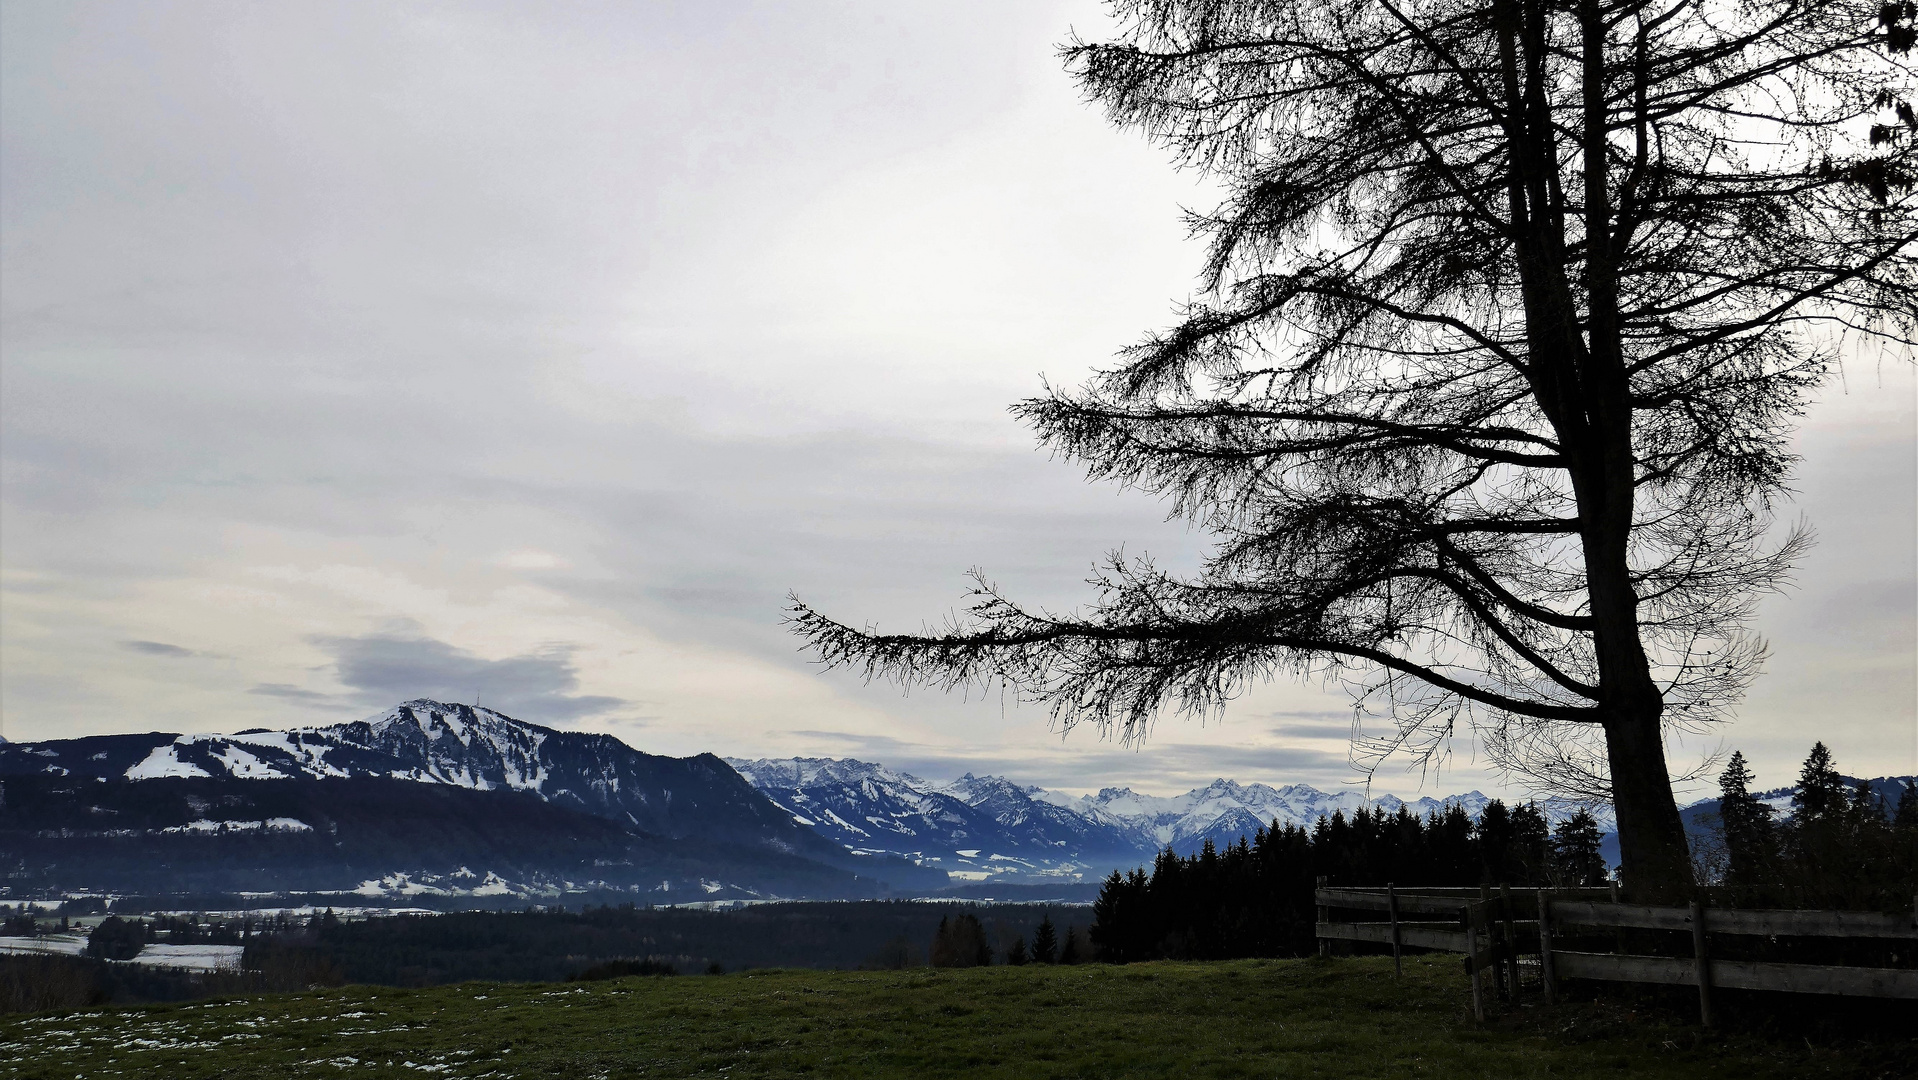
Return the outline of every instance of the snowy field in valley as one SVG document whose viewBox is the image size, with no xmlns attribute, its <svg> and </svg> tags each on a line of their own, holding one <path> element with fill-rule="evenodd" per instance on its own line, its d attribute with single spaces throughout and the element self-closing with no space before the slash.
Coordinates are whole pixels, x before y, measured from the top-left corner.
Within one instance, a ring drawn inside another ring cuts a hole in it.
<svg viewBox="0 0 1918 1080">
<path fill-rule="evenodd" d="M 61 934 L 32 937 L 18 936 L 0 936 L 0 954 L 40 954 L 81 955 L 86 947 L 87 939 L 84 935 L 70 934 Z"/>
<path fill-rule="evenodd" d="M 236 945 L 193 944 L 185 945 L 147 944 L 131 962 L 144 966 L 203 972 L 239 972 L 241 968 L 244 946 Z"/>
<path fill-rule="evenodd" d="M 240 971 L 242 962 L 243 945 L 190 944 L 186 945 L 147 944 L 133 960 L 118 962 L 199 972 Z M 85 953 L 87 938 L 76 933 L 33 937 L 0 936 L 0 955 L 49 954 L 79 956 Z"/>
</svg>

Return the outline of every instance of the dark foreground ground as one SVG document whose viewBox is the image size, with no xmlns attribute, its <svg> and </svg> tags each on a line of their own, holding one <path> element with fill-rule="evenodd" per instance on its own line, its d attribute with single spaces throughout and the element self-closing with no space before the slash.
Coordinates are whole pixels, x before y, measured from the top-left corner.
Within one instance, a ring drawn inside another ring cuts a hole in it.
<svg viewBox="0 0 1918 1080">
<path fill-rule="evenodd" d="M 708 977 L 647 977 L 579 984 L 467 984 L 412 990 L 360 986 L 220 1002 L 13 1017 L 0 1021 L 0 1072 L 23 1077 L 758 1077 L 1524 1077 L 1764 1078 L 1912 1076 L 1918 1045 L 1910 1028 L 1827 1040 L 1759 1033 L 1703 1034 L 1669 1014 L 1606 1001 L 1518 1009 L 1475 1029 L 1456 957 L 1409 961 L 1404 982 L 1394 981 L 1389 960 L 1369 958 L 861 972 L 767 971 Z"/>
</svg>

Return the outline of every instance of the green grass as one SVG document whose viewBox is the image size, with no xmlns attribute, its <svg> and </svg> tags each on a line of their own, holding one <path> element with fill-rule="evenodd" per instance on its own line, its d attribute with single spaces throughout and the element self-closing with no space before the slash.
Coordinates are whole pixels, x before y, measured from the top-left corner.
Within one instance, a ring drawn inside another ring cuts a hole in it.
<svg viewBox="0 0 1918 1080">
<path fill-rule="evenodd" d="M 1388 959 L 1355 959 L 882 972 L 775 971 L 710 977 L 638 978 L 587 984 L 467 984 L 419 990 L 361 987 L 180 1006 L 115 1009 L 0 1019 L 0 1073 L 30 1078 L 139 1076 L 172 1077 L 909 1077 L 1609 1077 L 1761 1080 L 1812 1075 L 1891 1075 L 1842 1055 L 1789 1042 L 1706 1035 L 1676 1022 L 1632 1017 L 1622 1007 L 1593 1004 L 1515 1009 L 1481 1029 L 1470 1021 L 1468 992 L 1455 957 L 1408 961 L 1405 980 L 1395 982 Z"/>
</svg>

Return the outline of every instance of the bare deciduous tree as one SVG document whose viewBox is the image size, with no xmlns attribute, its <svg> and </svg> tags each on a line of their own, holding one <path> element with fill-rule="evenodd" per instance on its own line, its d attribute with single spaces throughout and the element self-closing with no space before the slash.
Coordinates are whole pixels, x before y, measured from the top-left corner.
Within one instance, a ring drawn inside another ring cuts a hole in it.
<svg viewBox="0 0 1918 1080">
<path fill-rule="evenodd" d="M 1646 895 L 1687 888 L 1692 877 L 1665 757 L 1666 728 L 1720 717 L 1757 671 L 1764 649 L 1744 628 L 1758 595 L 1779 582 L 1806 538 L 1764 543 L 1790 470 L 1792 425 L 1850 337 L 1908 351 L 1918 333 L 1918 199 L 1914 199 L 1913 3 L 1833 0 L 1117 0 L 1120 41 L 1067 47 L 1066 62 L 1092 100 L 1227 186 L 1227 200 L 1192 224 L 1210 243 L 1200 299 L 1076 393 L 1053 392 L 1015 407 L 1048 445 L 1102 477 L 1160 494 L 1217 538 L 1202 573 L 1186 579 L 1114 556 L 1087 611 L 1064 616 L 1024 609 L 981 579 L 968 615 L 916 636 L 851 629 L 794 600 L 791 621 L 827 664 L 937 686 L 1001 680 L 1050 705 L 1061 724 L 1090 720 L 1135 736 L 1159 709 L 1213 710 L 1256 678 L 1334 673 L 1396 722 L 1391 744 L 1429 753 L 1467 722 L 1505 766 L 1559 788 L 1600 788 L 1615 802 L 1627 885 Z"/>
</svg>

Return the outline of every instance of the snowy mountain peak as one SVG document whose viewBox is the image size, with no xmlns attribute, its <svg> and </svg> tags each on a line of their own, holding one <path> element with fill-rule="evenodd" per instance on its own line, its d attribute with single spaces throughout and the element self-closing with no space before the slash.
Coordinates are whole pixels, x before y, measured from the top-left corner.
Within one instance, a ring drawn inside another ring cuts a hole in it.
<svg viewBox="0 0 1918 1080">
<path fill-rule="evenodd" d="M 796 757 L 788 759 L 756 759 L 726 758 L 726 762 L 756 787 L 800 788 L 819 783 L 857 784 L 869 781 L 929 792 L 933 787 L 917 777 L 876 764 L 849 759 Z"/>
<path fill-rule="evenodd" d="M 976 807 L 983 803 L 995 800 L 1029 801 L 1044 789 L 1020 786 L 1005 778 L 994 776 L 978 777 L 969 772 L 940 790 Z"/>
<path fill-rule="evenodd" d="M 218 734 L 112 736 L 0 749 L 0 770 L 133 781 L 179 779 L 295 780 L 369 778 L 528 794 L 562 807 L 609 819 L 628 829 L 667 838 L 709 835 L 836 863 L 846 861 L 846 852 L 793 821 L 735 772 L 710 755 L 676 758 L 643 753 L 606 734 L 563 731 L 522 721 L 492 709 L 422 698 L 410 700 L 369 718 L 337 724 Z"/>
</svg>

